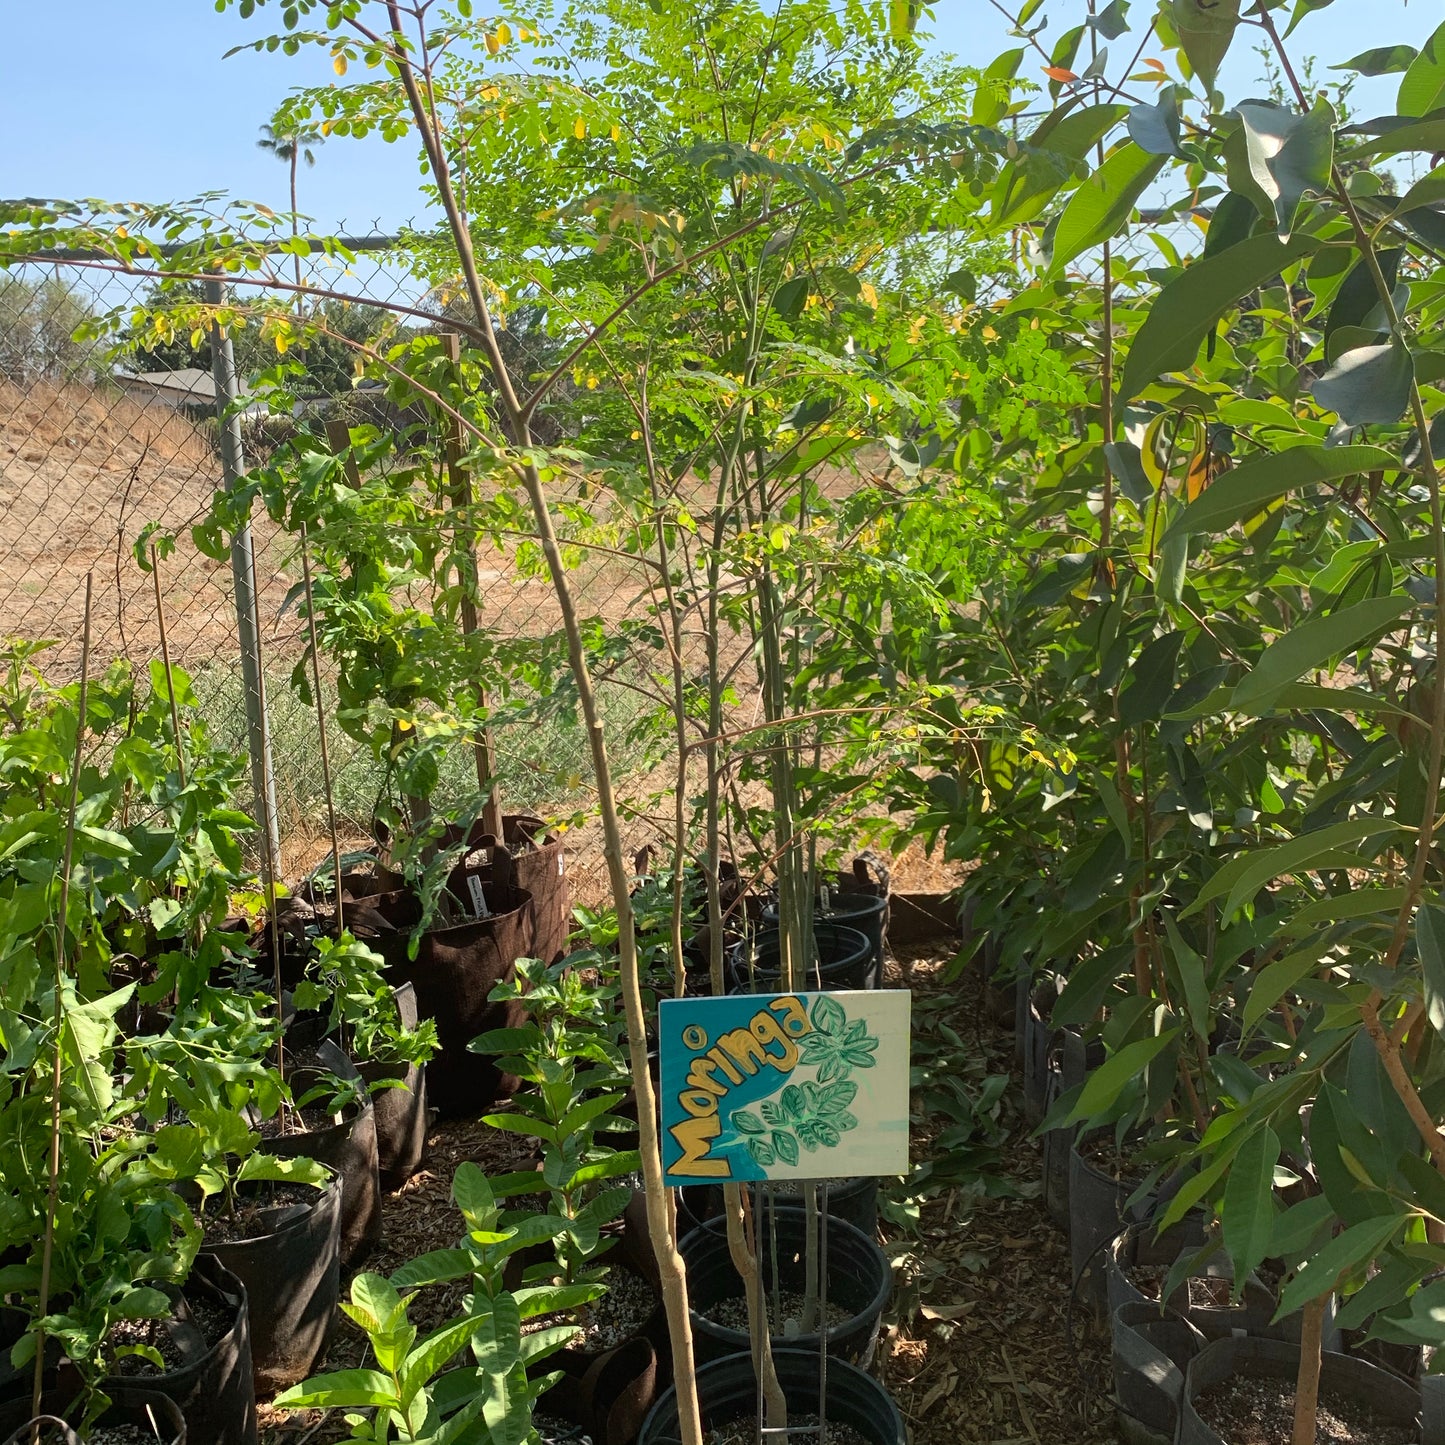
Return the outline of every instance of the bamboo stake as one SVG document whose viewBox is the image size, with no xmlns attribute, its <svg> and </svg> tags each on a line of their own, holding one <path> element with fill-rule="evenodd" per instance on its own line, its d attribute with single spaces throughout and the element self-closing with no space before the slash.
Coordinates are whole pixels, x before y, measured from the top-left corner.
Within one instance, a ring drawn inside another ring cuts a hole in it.
<svg viewBox="0 0 1445 1445">
<path fill-rule="evenodd" d="M 150 548 L 151 568 L 161 650 L 177 757 L 178 777 L 183 790 L 186 785 L 186 773 L 178 707 L 170 659 L 167 629 L 160 585 L 158 559 L 156 549 L 153 544 Z"/>
<path fill-rule="evenodd" d="M 344 927 L 339 840 L 329 759 L 327 720 L 322 696 L 319 666 L 319 650 L 315 619 L 315 606 L 312 576 L 309 559 L 309 542 L 307 525 L 303 520 L 300 526 L 300 543 L 307 614 L 314 701 L 317 715 L 321 766 L 331 845 L 335 894 L 335 914 L 336 934 L 339 939 Z"/>
<path fill-rule="evenodd" d="M 284 1009 L 282 993 L 282 954 L 276 905 L 278 860 L 273 852 L 272 839 L 280 835 L 275 832 L 271 806 L 274 784 L 270 774 L 269 724 L 260 626 L 258 621 L 255 638 L 257 673 L 257 708 L 265 741 L 263 749 L 268 775 L 263 778 L 259 804 L 262 817 L 264 883 L 273 954 L 273 979 L 278 1027 L 277 1052 L 277 1069 L 283 1084 L 285 1079 L 284 1034 Z M 251 589 L 253 596 L 259 598 L 253 549 L 250 554 Z M 278 1115 L 278 1129 L 283 1136 L 286 1132 L 286 1117 L 284 1106 Z"/>
<path fill-rule="evenodd" d="M 474 740 L 474 753 L 479 792 L 483 798 L 483 820 L 485 831 L 504 843 L 502 807 L 497 785 L 494 740 L 489 726 L 484 725 Z M 461 465 L 463 449 L 461 428 L 456 416 L 445 417 L 446 433 L 446 463 L 451 508 L 465 517 L 473 499 L 470 475 Z M 479 570 L 473 544 L 469 536 L 461 548 L 465 560 L 464 583 L 460 608 L 463 633 L 468 640 L 479 631 L 475 596 L 479 586 Z M 442 338 L 446 355 L 459 375 L 460 364 L 460 336 L 450 330 Z M 485 686 L 478 682 L 475 691 L 477 705 L 484 711 L 489 707 Z"/>
<path fill-rule="evenodd" d="M 84 739 L 86 727 L 92 619 L 93 572 L 86 573 L 81 660 L 74 759 L 60 879 L 59 911 L 56 938 L 52 1026 L 54 1037 L 54 1056 L 51 1086 L 52 1099 L 47 1208 L 37 1312 L 37 1320 L 43 1322 L 48 1310 L 58 1200 L 60 1167 L 63 1001 L 68 908 Z M 31 1404 L 32 1417 L 39 1415 L 44 1376 L 45 1334 L 42 1322 L 38 1324 Z"/>
</svg>

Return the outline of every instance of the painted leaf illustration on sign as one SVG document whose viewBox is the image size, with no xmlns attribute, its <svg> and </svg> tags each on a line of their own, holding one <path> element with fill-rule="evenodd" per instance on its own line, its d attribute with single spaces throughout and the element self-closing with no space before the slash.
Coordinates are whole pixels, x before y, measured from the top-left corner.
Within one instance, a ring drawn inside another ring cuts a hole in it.
<svg viewBox="0 0 1445 1445">
<path fill-rule="evenodd" d="M 810 1153 L 839 1145 L 843 1133 L 858 1127 L 858 1120 L 847 1108 L 857 1096 L 858 1084 L 845 1079 L 828 1084 L 810 1081 L 785 1086 L 778 1097 L 761 1102 L 758 1115 L 747 1109 L 735 1110 L 731 1116 L 733 1127 L 746 1138 L 749 1151 L 761 1166 L 780 1160 L 795 1165 L 801 1156 L 800 1147 Z"/>
<path fill-rule="evenodd" d="M 879 1040 L 867 1033 L 866 1021 L 860 1019 L 850 1025 L 843 1007 L 826 995 L 821 995 L 814 1006 L 811 1017 L 814 1031 L 803 1037 L 800 1043 L 802 1062 L 818 1066 L 818 1083 L 826 1084 L 846 1079 L 855 1068 L 873 1068 Z"/>
</svg>

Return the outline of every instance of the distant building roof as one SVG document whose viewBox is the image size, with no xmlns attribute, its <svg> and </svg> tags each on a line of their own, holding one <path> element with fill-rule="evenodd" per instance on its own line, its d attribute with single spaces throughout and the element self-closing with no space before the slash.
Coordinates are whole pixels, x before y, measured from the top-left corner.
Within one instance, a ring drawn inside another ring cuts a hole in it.
<svg viewBox="0 0 1445 1445">
<path fill-rule="evenodd" d="M 158 391 L 185 397 L 196 402 L 215 402 L 216 390 L 212 373 L 198 368 L 183 368 L 178 370 L 123 374 L 119 379 L 125 384 L 138 383 Z"/>
</svg>

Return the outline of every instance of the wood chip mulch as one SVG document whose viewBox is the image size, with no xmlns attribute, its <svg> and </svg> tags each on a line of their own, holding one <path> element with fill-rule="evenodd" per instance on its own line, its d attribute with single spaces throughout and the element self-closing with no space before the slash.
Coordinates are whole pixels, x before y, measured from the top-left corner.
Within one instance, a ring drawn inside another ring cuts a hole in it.
<svg viewBox="0 0 1445 1445">
<path fill-rule="evenodd" d="M 1110 1355 L 1107 1333 L 1071 1300 L 1068 1240 L 1048 1219 L 1038 1195 L 1040 1147 L 1028 1137 L 1016 1076 L 1000 1103 L 998 1163 L 984 1179 L 937 1190 L 921 1202 L 915 1221 L 883 1225 L 883 1243 L 895 1265 L 897 1284 L 875 1367 L 901 1409 L 914 1445 L 1106 1445 L 1117 1439 L 1110 1399 Z M 455 1245 L 460 1222 L 449 1195 L 452 1172 L 465 1159 L 493 1174 L 527 1166 L 531 1153 L 525 1141 L 474 1121 L 441 1121 L 429 1135 L 424 1169 L 400 1191 L 384 1197 L 385 1242 L 360 1267 L 385 1274 L 424 1251 Z M 990 1021 L 973 972 L 947 987 L 939 981 L 952 955 L 947 941 L 905 950 L 890 964 L 885 986 L 913 988 L 919 1028 L 943 1019 L 965 1040 L 980 1076 L 1013 1072 L 1012 1033 Z M 349 1436 L 339 1412 L 279 1412 L 261 1406 L 261 1445 L 331 1445 Z M 367 1365 L 366 1338 L 343 1317 L 323 1366 L 327 1371 Z M 455 1308 L 464 1286 L 423 1292 L 411 1315 L 421 1332 L 440 1324 Z M 915 1116 L 913 1138 L 914 1162 L 931 1157 L 934 1139 L 950 1121 Z"/>
</svg>

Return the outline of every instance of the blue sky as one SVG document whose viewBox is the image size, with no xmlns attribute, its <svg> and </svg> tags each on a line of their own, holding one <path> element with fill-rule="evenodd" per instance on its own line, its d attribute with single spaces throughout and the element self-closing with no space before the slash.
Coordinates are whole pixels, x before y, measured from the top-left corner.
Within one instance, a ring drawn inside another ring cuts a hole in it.
<svg viewBox="0 0 1445 1445">
<path fill-rule="evenodd" d="M 0 171 L 0 194 L 161 201 L 217 190 L 286 207 L 286 170 L 254 146 L 258 128 L 290 87 L 333 79 L 325 55 L 242 54 L 223 60 L 230 46 L 268 32 L 257 22 L 217 14 L 209 0 L 53 0 L 6 6 L 6 42 L 0 64 L 0 132 L 7 140 Z M 387 229 L 419 215 L 415 160 L 408 145 L 337 140 L 324 148 L 301 182 L 301 207 L 324 228 Z M 1404 41 L 1417 45 L 1445 18 L 1444 0 L 1336 0 L 1332 7 L 1307 18 L 1290 44 L 1294 52 L 1338 61 L 1373 46 Z M 986 0 L 936 0 L 934 29 L 940 46 L 981 65 L 1010 45 L 1006 22 Z M 1248 48 L 1252 35 L 1238 39 L 1222 80 L 1227 94 L 1255 93 L 1261 65 Z M 1359 114 L 1389 112 L 1398 78 L 1389 77 L 1362 85 L 1353 104 Z M 1066 12 L 1085 13 L 1083 0 L 1058 0 L 1047 8 L 1059 15 L 1043 39 L 1062 31 Z M 1152 9 L 1151 0 L 1134 0 L 1137 15 Z"/>
</svg>

